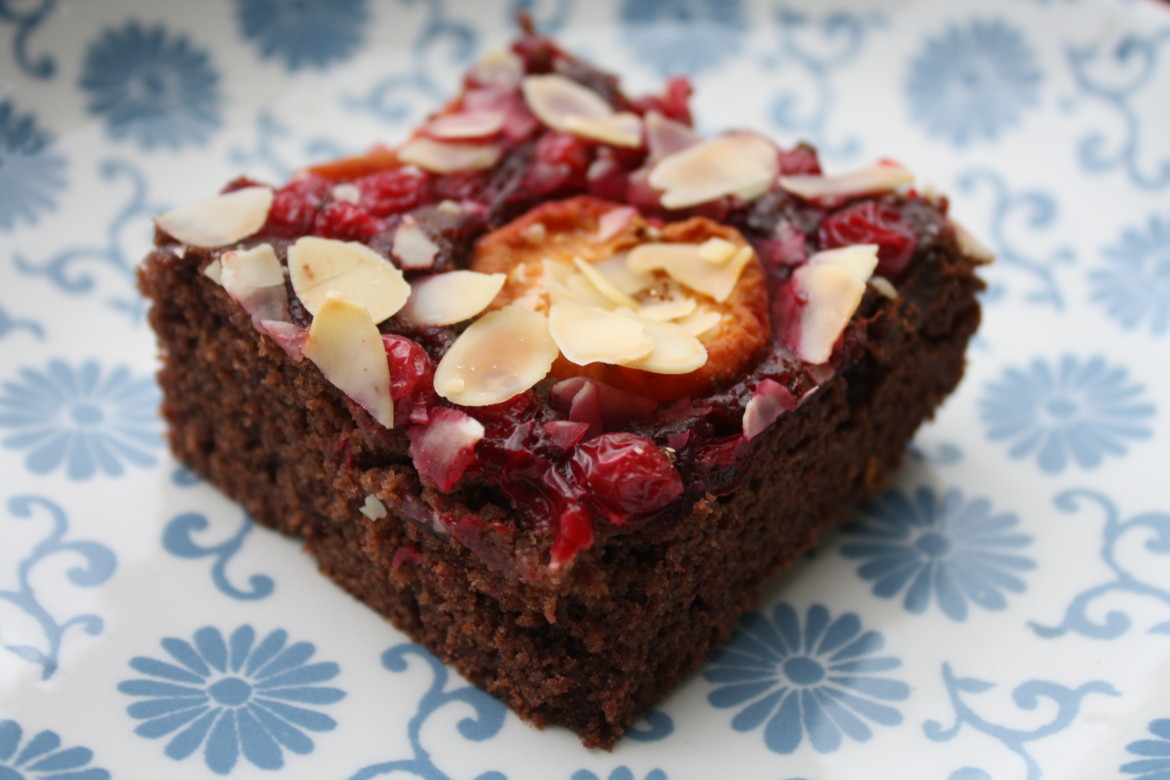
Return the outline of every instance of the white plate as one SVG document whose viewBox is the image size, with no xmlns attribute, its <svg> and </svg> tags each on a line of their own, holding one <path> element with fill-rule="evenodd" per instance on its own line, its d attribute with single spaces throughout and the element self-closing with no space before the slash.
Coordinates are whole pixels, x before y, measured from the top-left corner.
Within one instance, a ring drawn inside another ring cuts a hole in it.
<svg viewBox="0 0 1170 780">
<path fill-rule="evenodd" d="M 728 2 L 692 0 L 534 3 L 537 22 L 644 91 L 673 69 L 692 73 L 705 130 L 740 124 L 819 144 L 831 171 L 889 155 L 952 196 L 955 215 L 999 251 L 966 381 L 919 439 L 894 485 L 774 588 L 721 658 L 688 682 L 612 753 L 587 751 L 565 730 L 533 731 L 323 579 L 294 542 L 251 527 L 239 509 L 180 468 L 164 451 L 154 409 L 153 342 L 133 287 L 133 266 L 149 245 L 151 214 L 212 191 L 238 172 L 276 182 L 301 163 L 394 139 L 453 86 L 469 57 L 508 40 L 514 3 L 343 0 L 298 4 L 270 0 L 176 3 L 0 3 L 0 551 L 0 777 L 70 780 L 271 776 L 656 780 L 690 778 L 1165 778 L 1170 776 L 1170 62 L 1170 8 L 1154 2 L 983 0 L 943 3 Z"/>
</svg>

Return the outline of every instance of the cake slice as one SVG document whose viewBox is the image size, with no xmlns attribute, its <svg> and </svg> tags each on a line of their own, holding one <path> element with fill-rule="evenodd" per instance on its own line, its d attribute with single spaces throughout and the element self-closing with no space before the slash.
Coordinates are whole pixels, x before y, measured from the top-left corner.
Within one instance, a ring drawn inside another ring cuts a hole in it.
<svg viewBox="0 0 1170 780">
<path fill-rule="evenodd" d="M 163 412 L 176 456 L 244 506 L 257 522 L 303 539 L 324 573 L 533 724 L 572 728 L 587 746 L 610 747 L 644 713 L 707 659 L 767 584 L 897 468 L 910 437 L 962 378 L 965 347 L 979 320 L 977 267 L 989 254 L 947 216 L 946 199 L 916 191 L 908 171 L 887 161 L 847 174 L 824 175 L 810 146 L 782 149 L 756 133 L 738 130 L 704 140 L 692 130 L 686 80 L 671 80 L 662 95 L 633 99 L 615 80 L 529 31 L 510 48 L 471 67 L 460 92 L 401 145 L 313 167 L 280 187 L 239 179 L 216 196 L 158 217 L 155 248 L 138 273 L 162 353 Z"/>
</svg>

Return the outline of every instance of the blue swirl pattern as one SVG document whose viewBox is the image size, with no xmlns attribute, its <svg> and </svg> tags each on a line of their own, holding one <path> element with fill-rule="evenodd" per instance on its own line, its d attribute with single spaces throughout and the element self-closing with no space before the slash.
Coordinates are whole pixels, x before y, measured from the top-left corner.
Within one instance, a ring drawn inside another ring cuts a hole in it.
<svg viewBox="0 0 1170 780">
<path fill-rule="evenodd" d="M 240 552 L 245 538 L 255 528 L 252 519 L 245 515 L 239 529 L 234 535 L 217 545 L 204 546 L 196 542 L 193 537 L 194 533 L 207 529 L 210 524 L 206 515 L 191 512 L 178 515 L 169 522 L 163 531 L 163 546 L 166 551 L 177 557 L 188 559 L 211 557 L 215 560 L 212 567 L 212 580 L 219 591 L 235 599 L 247 601 L 263 599 L 272 594 L 275 586 L 272 577 L 255 574 L 249 578 L 250 591 L 234 586 L 228 579 L 226 569 L 233 557 Z"/>
<path fill-rule="evenodd" d="M 743 0 L 623 0 L 619 12 L 623 35 L 633 53 L 653 66 L 660 74 L 667 76 L 679 74 L 694 75 L 716 67 L 735 54 L 747 30 L 746 9 Z"/>
</svg>

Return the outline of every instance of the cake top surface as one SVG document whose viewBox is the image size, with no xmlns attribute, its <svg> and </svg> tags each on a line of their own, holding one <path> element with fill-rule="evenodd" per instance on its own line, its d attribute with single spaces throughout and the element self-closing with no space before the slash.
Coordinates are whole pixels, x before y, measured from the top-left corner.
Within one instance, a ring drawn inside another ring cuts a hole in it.
<svg viewBox="0 0 1170 780">
<path fill-rule="evenodd" d="M 941 253 L 987 260 L 990 254 L 947 217 L 946 199 L 915 190 L 911 173 L 889 160 L 846 173 L 826 176 L 811 146 L 782 149 L 758 133 L 736 129 L 705 139 L 693 129 L 687 80 L 671 78 L 660 95 L 629 97 L 615 79 L 529 31 L 507 50 L 490 54 L 467 70 L 460 93 L 398 145 L 308 168 L 279 188 L 240 178 L 215 197 L 167 212 L 156 220 L 161 247 L 200 253 L 208 283 L 218 283 L 292 359 L 309 361 L 344 396 L 362 436 L 403 436 L 423 486 L 446 494 L 486 484 L 516 511 L 509 520 L 549 534 L 548 565 L 557 569 L 603 533 L 677 513 L 701 497 L 732 491 L 765 431 L 853 360 L 864 322 L 899 304 L 899 282 Z"/>
</svg>

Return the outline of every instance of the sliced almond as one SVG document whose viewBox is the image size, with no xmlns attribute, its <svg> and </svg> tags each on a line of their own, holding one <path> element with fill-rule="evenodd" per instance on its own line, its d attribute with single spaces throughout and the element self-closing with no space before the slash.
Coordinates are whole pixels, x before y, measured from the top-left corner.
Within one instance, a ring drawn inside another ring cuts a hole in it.
<svg viewBox="0 0 1170 780">
<path fill-rule="evenodd" d="M 569 116 L 563 122 L 565 131 L 581 137 L 599 141 L 614 146 L 633 148 L 640 146 L 642 141 L 642 122 L 638 115 L 631 112 L 620 112 L 603 117 Z"/>
<path fill-rule="evenodd" d="M 685 295 L 665 300 L 656 301 L 640 306 L 636 311 L 640 316 L 657 321 L 674 321 L 691 315 L 697 308 L 697 303 L 694 298 Z"/>
<path fill-rule="evenodd" d="M 598 220 L 598 230 L 596 239 L 599 243 L 606 242 L 626 229 L 638 214 L 637 210 L 628 206 L 622 206 L 605 212 Z"/>
<path fill-rule="evenodd" d="M 430 138 L 445 140 L 458 140 L 488 138 L 501 130 L 505 122 L 504 112 L 488 110 L 476 110 L 444 115 L 437 118 L 428 123 L 423 130 Z"/>
<path fill-rule="evenodd" d="M 665 117 L 656 111 L 651 111 L 647 113 L 644 121 L 649 158 L 653 163 L 701 142 L 701 138 L 691 127 Z"/>
<path fill-rule="evenodd" d="M 220 260 L 222 266 L 221 283 L 230 296 L 246 310 L 256 322 L 268 320 L 289 321 L 288 298 L 283 270 L 278 258 L 271 245 L 263 243 L 244 251 L 229 251 L 222 254 Z"/>
<path fill-rule="evenodd" d="M 400 313 L 406 321 L 420 325 L 448 325 L 464 321 L 477 315 L 487 307 L 503 287 L 506 277 L 504 273 L 486 274 L 464 270 L 458 270 L 415 280 L 411 285 L 411 296 Z"/>
<path fill-rule="evenodd" d="M 750 247 L 743 247 L 734 254 L 730 261 L 717 265 L 707 261 L 700 254 L 701 245 L 676 243 L 647 243 L 631 249 L 627 257 L 627 265 L 633 273 L 664 270 L 671 278 L 695 291 L 709 296 L 719 302 L 725 302 L 734 290 L 742 271 L 753 256 Z"/>
<path fill-rule="evenodd" d="M 324 297 L 311 325 L 302 353 L 319 368 L 326 379 L 369 413 L 381 425 L 392 429 L 394 421 L 394 410 L 390 390 L 390 374 L 384 343 L 367 307 L 333 290 Z"/>
<path fill-rule="evenodd" d="M 383 519 L 388 516 L 388 512 L 385 506 L 378 497 L 372 494 L 367 494 L 362 505 L 358 511 L 367 518 L 372 521 Z"/>
<path fill-rule="evenodd" d="M 574 265 L 582 275 L 586 277 L 596 290 L 611 302 L 612 306 L 625 306 L 636 309 L 638 305 L 637 301 L 619 288 L 606 276 L 590 263 L 586 262 L 578 257 L 573 257 Z"/>
<path fill-rule="evenodd" d="M 875 164 L 859 170 L 834 176 L 827 176 L 806 174 L 781 176 L 778 181 L 781 188 L 803 199 L 810 200 L 829 198 L 848 198 L 863 195 L 872 195 L 893 191 L 914 181 L 914 175 L 904 168 L 891 164 Z"/>
<path fill-rule="evenodd" d="M 714 237 L 709 239 L 699 246 L 698 254 L 704 260 L 717 265 L 725 262 L 731 259 L 737 250 L 737 245 L 725 239 Z"/>
<path fill-rule="evenodd" d="M 549 311 L 549 331 L 561 352 L 568 360 L 578 365 L 587 365 L 595 362 L 622 365 L 649 355 L 656 345 L 638 320 L 607 310 L 566 301 L 552 305 Z"/>
<path fill-rule="evenodd" d="M 709 310 L 699 310 L 679 320 L 675 324 L 691 335 L 701 340 L 722 322 L 723 315 L 717 311 Z"/>
<path fill-rule="evenodd" d="M 542 314 L 512 306 L 508 306 L 484 315 L 471 324 L 454 342 L 440 361 L 435 371 L 434 388 L 439 395 L 455 403 L 467 406 L 483 406 L 503 402 L 529 389 L 546 376 L 558 354 L 558 349 L 549 332 L 548 319 Z"/>
<path fill-rule="evenodd" d="M 164 232 L 183 243 L 194 246 L 208 248 L 233 244 L 258 232 L 265 223 L 274 197 L 271 187 L 253 186 L 240 189 L 166 212 L 155 219 L 155 224 Z"/>
<path fill-rule="evenodd" d="M 770 378 L 766 378 L 758 386 L 745 406 L 742 422 L 743 436 L 750 441 L 768 428 L 783 412 L 795 410 L 799 402 L 788 388 Z"/>
<path fill-rule="evenodd" d="M 877 292 L 888 299 L 893 300 L 898 298 L 899 294 L 894 284 L 884 277 L 880 276 L 873 276 L 868 280 L 868 284 L 874 288 Z"/>
<path fill-rule="evenodd" d="M 567 77 L 557 74 L 529 75 L 523 79 L 522 88 L 523 97 L 530 110 L 549 128 L 563 132 L 573 132 L 567 124 L 570 118 L 583 119 L 604 119 L 613 115 L 614 111 L 608 102 L 597 93 L 585 86 Z"/>
<path fill-rule="evenodd" d="M 706 348 L 699 340 L 677 325 L 671 323 L 657 322 L 643 318 L 636 318 L 653 341 L 653 350 L 644 357 L 620 364 L 628 367 L 660 374 L 687 374 L 700 368 L 707 362 L 708 356 Z"/>
<path fill-rule="evenodd" d="M 288 266 L 294 290 L 310 313 L 317 315 L 329 292 L 340 292 L 355 302 L 366 307 L 376 324 L 397 313 L 409 298 L 410 288 L 402 276 L 402 272 L 384 257 L 363 244 L 308 236 L 299 239 L 288 249 Z"/>
<path fill-rule="evenodd" d="M 391 252 L 403 268 L 413 270 L 431 268 L 439 252 L 439 248 L 425 233 L 412 215 L 406 215 L 395 232 Z"/>
<path fill-rule="evenodd" d="M 398 157 L 401 162 L 416 165 L 420 168 L 437 174 L 448 174 L 463 171 L 487 169 L 495 165 L 501 154 L 500 149 L 492 145 L 446 142 L 433 140 L 429 138 L 416 138 L 402 146 L 398 151 Z"/>
<path fill-rule="evenodd" d="M 751 200 L 767 191 L 776 175 L 778 155 L 776 148 L 763 138 L 752 134 L 734 134 L 723 136 L 698 143 L 666 157 L 657 163 L 650 172 L 649 182 L 652 187 L 664 191 L 660 202 L 667 209 L 682 209 L 734 194 L 744 200 Z"/>
<path fill-rule="evenodd" d="M 957 246 L 962 254 L 982 264 L 990 264 L 996 260 L 996 252 L 983 243 L 961 224 L 953 219 L 950 219 L 954 230 Z"/>
<path fill-rule="evenodd" d="M 522 60 L 513 52 L 501 49 L 496 49 L 486 52 L 483 57 L 470 68 L 469 75 L 481 84 L 508 89 L 515 87 L 520 81 L 524 73 L 524 65 Z"/>
<path fill-rule="evenodd" d="M 222 285 L 222 265 L 219 259 L 215 259 L 203 269 L 203 274 L 212 281 L 218 285 Z"/>
<path fill-rule="evenodd" d="M 807 265 L 835 265 L 847 271 L 863 284 L 869 280 L 877 266 L 879 246 L 875 244 L 858 244 L 817 252 L 807 260 Z"/>
<path fill-rule="evenodd" d="M 807 263 L 794 271 L 792 281 L 803 294 L 806 302 L 801 310 L 798 343 L 794 346 L 802 359 L 813 364 L 826 363 L 831 357 L 833 346 L 858 307 L 865 292 L 866 284 L 877 264 L 877 245 L 867 244 L 825 251 L 814 254 Z"/>
</svg>

